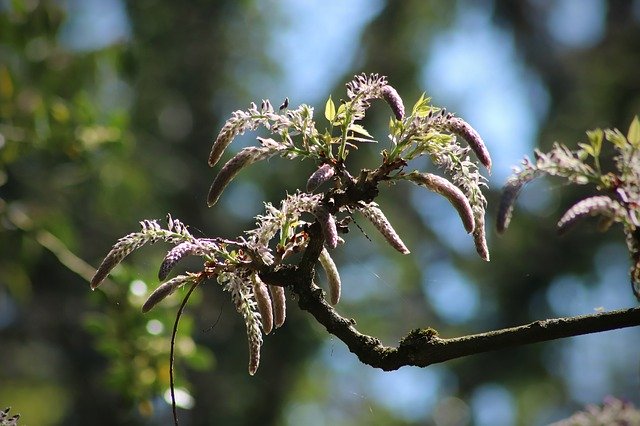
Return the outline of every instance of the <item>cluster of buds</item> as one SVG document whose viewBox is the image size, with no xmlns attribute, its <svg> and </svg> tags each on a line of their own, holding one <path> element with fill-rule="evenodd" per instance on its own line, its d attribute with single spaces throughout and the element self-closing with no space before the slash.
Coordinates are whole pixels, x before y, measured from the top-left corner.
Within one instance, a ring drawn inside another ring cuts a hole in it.
<svg viewBox="0 0 640 426">
<path fill-rule="evenodd" d="M 256 227 L 234 240 L 194 237 L 182 223 L 169 217 L 167 229 L 155 221 L 143 221 L 141 231 L 124 236 L 113 246 L 90 284 L 95 289 L 127 255 L 146 244 L 162 241 L 172 244 L 161 264 L 158 274 L 161 283 L 149 296 L 142 308 L 145 313 L 184 285 L 196 286 L 207 279 L 214 279 L 228 292 L 245 324 L 249 346 L 249 373 L 253 375 L 258 369 L 263 336 L 283 325 L 286 317 L 285 283 L 265 282 L 262 277 L 283 267 L 290 256 L 306 249 L 309 244 L 311 223 L 305 220 L 305 216 L 317 222 L 321 228 L 324 243 L 317 260 L 326 273 L 330 303 L 338 304 L 342 285 L 338 269 L 330 254 L 343 240 L 339 235 L 347 223 L 338 216 L 359 212 L 372 223 L 386 241 L 401 254 L 410 254 L 409 250 L 374 199 L 378 183 L 384 180 L 407 180 L 446 197 L 457 211 L 466 231 L 473 234 L 478 252 L 488 261 L 484 229 L 484 210 L 486 201 L 481 191 L 484 182 L 476 163 L 468 158 L 471 149 L 488 170 L 491 166 L 491 159 L 478 133 L 465 121 L 429 105 L 423 95 L 408 116 L 401 97 L 384 76 L 360 74 L 346 85 L 347 99 L 337 109 L 330 97 L 324 110 L 331 129 L 319 132 L 313 119 L 313 109 L 305 105 L 289 110 L 287 101 L 277 112 L 267 99 L 259 107 L 252 103 L 247 110 L 236 110 L 223 126 L 213 144 L 208 163 L 215 167 L 237 135 L 263 127 L 272 134 L 269 138 L 257 137 L 258 145 L 241 149 L 224 164 L 215 177 L 207 198 L 208 206 L 215 205 L 225 189 L 238 173 L 252 164 L 275 157 L 311 159 L 319 165 L 306 182 L 306 191 L 288 195 L 278 207 L 265 203 L 265 214 L 256 217 Z M 383 162 L 376 170 L 364 172 L 355 180 L 343 166 L 349 150 L 362 143 L 376 142 L 358 121 L 363 119 L 370 104 L 375 99 L 385 100 L 393 114 L 390 139 L 394 145 L 392 153 L 383 152 Z M 431 173 L 402 171 L 407 161 L 421 155 L 430 155 L 435 164 L 451 176 L 451 180 Z M 180 262 L 191 255 L 203 258 L 202 270 L 169 276 Z M 468 147 L 460 145 L 456 135 L 468 142 Z M 339 128 L 338 136 L 331 133 Z"/>
<path fill-rule="evenodd" d="M 598 129 L 587 132 L 589 143 L 581 143 L 579 149 L 571 150 L 567 146 L 556 143 L 548 153 L 535 151 L 535 163 L 525 157 L 520 168 L 516 168 L 504 187 L 497 218 L 497 229 L 500 234 L 506 230 L 510 222 L 514 204 L 522 188 L 533 179 L 546 175 L 562 178 L 572 184 L 583 185 L 591 184 L 601 193 L 578 201 L 569 208 L 557 223 L 558 233 L 564 233 L 581 219 L 591 216 L 601 217 L 600 230 L 605 231 L 615 222 L 622 223 L 632 263 L 630 273 L 633 293 L 640 301 L 640 190 L 640 154 L 640 120 L 636 116 L 632 122 L 626 137 L 617 129 L 605 131 Z M 608 172 L 602 170 L 600 164 L 600 154 L 604 140 L 610 142 L 616 153 L 614 157 L 615 170 Z"/>
</svg>

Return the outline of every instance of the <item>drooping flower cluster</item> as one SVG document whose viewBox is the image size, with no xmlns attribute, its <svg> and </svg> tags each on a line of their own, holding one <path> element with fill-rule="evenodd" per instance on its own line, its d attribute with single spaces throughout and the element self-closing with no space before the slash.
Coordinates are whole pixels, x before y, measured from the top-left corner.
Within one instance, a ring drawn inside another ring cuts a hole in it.
<svg viewBox="0 0 640 426">
<path fill-rule="evenodd" d="M 163 241 L 174 244 L 179 244 L 185 242 L 194 242 L 195 238 L 190 234 L 186 226 L 178 220 L 175 220 L 168 216 L 168 228 L 163 230 L 161 226 L 156 220 L 145 220 L 140 222 L 142 229 L 140 232 L 132 233 L 122 238 L 114 245 L 101 264 L 91 281 L 91 288 L 94 289 L 101 284 L 114 267 L 118 265 L 127 256 L 136 250 L 148 243 L 154 243 L 158 241 Z"/>
<path fill-rule="evenodd" d="M 636 297 L 640 300 L 640 130 L 640 120 L 636 116 L 631 124 L 626 138 L 619 130 L 605 130 L 597 129 L 587 132 L 589 142 L 579 144 L 580 148 L 574 151 L 563 145 L 555 143 L 550 151 L 546 153 L 536 150 L 534 162 L 525 157 L 521 167 L 516 169 L 505 185 L 498 213 L 497 228 L 499 232 L 504 232 L 510 223 L 514 204 L 521 190 L 525 184 L 538 177 L 546 175 L 560 177 L 571 183 L 581 185 L 592 184 L 600 194 L 579 201 L 567 210 L 557 224 L 559 232 L 563 233 L 581 219 L 588 216 L 601 216 L 601 229 L 606 231 L 613 222 L 622 223 L 632 261 L 631 272 L 632 289 Z M 614 158 L 615 170 L 611 171 L 602 170 L 600 156 L 604 140 L 610 142 L 616 152 Z"/>
<path fill-rule="evenodd" d="M 391 123 L 391 133 L 389 137 L 392 144 L 392 150 L 383 152 L 386 161 L 391 162 L 399 158 L 406 161 L 425 155 L 429 156 L 435 165 L 443 170 L 450 177 L 451 182 L 442 177 L 418 172 L 396 174 L 393 178 L 407 180 L 445 196 L 458 211 L 468 232 L 472 234 L 477 253 L 485 260 L 489 261 L 489 253 L 486 241 L 485 219 L 486 199 L 482 192 L 482 187 L 486 185 L 486 179 L 480 174 L 477 162 L 471 159 L 469 155 L 472 150 L 489 172 L 491 168 L 491 159 L 485 144 L 479 134 L 464 120 L 429 104 L 429 99 L 422 95 L 414 106 L 411 115 L 401 122 Z M 465 140 L 469 146 L 462 146 L 460 139 Z M 469 210 L 473 224 L 470 223 Z"/>
<path fill-rule="evenodd" d="M 288 195 L 278 207 L 265 202 L 265 214 L 256 217 L 256 228 L 233 240 L 218 238 L 195 238 L 182 223 L 169 217 L 167 230 L 154 221 L 142 221 L 142 231 L 125 236 L 114 245 L 92 280 L 92 288 L 96 288 L 116 265 L 132 252 L 146 244 L 162 241 L 174 244 L 163 259 L 158 275 L 161 282 L 142 307 L 145 313 L 179 288 L 187 285 L 196 286 L 206 279 L 214 279 L 229 293 L 245 324 L 249 346 L 249 373 L 254 374 L 258 368 L 263 336 L 284 323 L 286 317 L 285 286 L 290 283 L 264 282 L 267 273 L 278 271 L 292 255 L 306 249 L 310 240 L 309 227 L 314 220 L 321 227 L 324 244 L 317 260 L 326 273 L 331 304 L 339 303 L 342 285 L 338 269 L 330 254 L 343 240 L 339 234 L 347 222 L 336 219 L 339 215 L 358 211 L 371 222 L 389 244 L 402 254 L 409 254 L 409 250 L 374 199 L 379 182 L 386 180 L 407 180 L 447 197 L 458 212 L 467 231 L 473 234 L 478 253 L 487 261 L 489 256 L 485 241 L 484 214 L 486 201 L 481 191 L 484 181 L 478 170 L 477 162 L 470 159 L 469 154 L 472 150 L 483 165 L 490 169 L 491 160 L 480 136 L 467 122 L 432 106 L 423 95 L 408 117 L 401 97 L 384 76 L 360 74 L 346 85 L 347 97 L 337 108 L 330 96 L 324 108 L 328 129 L 319 131 L 313 118 L 313 109 L 305 104 L 290 110 L 286 101 L 277 112 L 267 99 L 259 107 L 252 103 L 248 109 L 233 112 L 214 141 L 208 163 L 215 167 L 237 135 L 263 127 L 271 133 L 271 138 L 258 137 L 258 145 L 244 148 L 227 160 L 214 179 L 207 198 L 208 206 L 215 205 L 226 187 L 240 171 L 254 163 L 274 157 L 311 159 L 319 165 L 306 182 L 306 191 Z M 357 179 L 349 174 L 344 164 L 350 149 L 375 141 L 360 122 L 374 99 L 385 100 L 394 115 L 390 122 L 392 150 L 383 152 L 382 163 L 375 170 L 363 170 Z M 402 170 L 408 161 L 421 155 L 427 155 L 452 179 L 418 171 L 406 173 Z M 169 277 L 176 266 L 189 255 L 203 258 L 202 270 Z M 461 146 L 458 137 L 467 141 L 468 146 Z"/>
<path fill-rule="evenodd" d="M 265 204 L 266 214 L 257 217 L 257 227 L 236 240 L 195 238 L 180 221 L 169 217 L 167 230 L 156 221 L 149 220 L 141 222 L 141 231 L 124 236 L 115 244 L 91 281 L 92 288 L 99 286 L 110 272 L 129 254 L 147 244 L 163 241 L 174 245 L 167 253 L 161 264 L 158 276 L 162 282 L 148 297 L 142 308 L 145 313 L 180 288 L 188 284 L 196 284 L 205 279 L 215 279 L 231 296 L 237 310 L 243 317 L 247 331 L 250 358 L 249 373 L 254 374 L 258 367 L 262 342 L 262 333 L 269 334 L 274 327 L 281 327 L 286 317 L 285 295 L 283 286 L 268 285 L 261 280 L 259 273 L 265 266 L 280 264 L 292 254 L 305 248 L 309 239 L 304 230 L 308 223 L 300 218 L 305 212 L 311 217 L 320 203 L 321 195 L 297 192 L 283 200 L 279 209 L 269 203 Z M 199 256 L 205 261 L 200 272 L 189 272 L 167 279 L 177 264 L 188 256 Z M 327 274 L 332 276 L 338 273 L 327 251 L 320 264 L 328 269 Z M 339 278 L 330 280 L 332 294 L 339 294 Z M 277 241 L 273 246 L 272 241 L 279 234 Z"/>
<path fill-rule="evenodd" d="M 222 156 L 227 147 L 232 143 L 236 136 L 241 135 L 248 131 L 256 130 L 259 126 L 263 126 L 273 134 L 280 136 L 282 144 L 289 150 L 288 154 L 295 155 L 310 149 L 313 150 L 313 144 L 304 143 L 300 151 L 294 146 L 291 136 L 297 134 L 304 134 L 307 140 L 313 141 L 318 137 L 313 118 L 313 108 L 303 104 L 296 109 L 276 112 L 269 100 L 262 100 L 260 110 L 254 102 L 246 111 L 238 110 L 232 113 L 232 117 L 226 122 L 215 140 L 210 153 L 208 162 L 211 167 L 215 166 Z"/>
</svg>

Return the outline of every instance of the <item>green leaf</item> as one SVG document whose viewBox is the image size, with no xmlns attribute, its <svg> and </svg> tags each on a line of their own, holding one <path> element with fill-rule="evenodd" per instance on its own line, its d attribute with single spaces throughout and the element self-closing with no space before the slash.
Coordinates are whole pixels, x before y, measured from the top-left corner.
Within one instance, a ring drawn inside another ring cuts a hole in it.
<svg viewBox="0 0 640 426">
<path fill-rule="evenodd" d="M 366 143 L 377 143 L 377 141 L 373 139 L 357 137 L 355 136 L 348 136 L 346 140 L 359 142 Z"/>
<path fill-rule="evenodd" d="M 628 141 L 632 146 L 637 147 L 640 145 L 640 121 L 637 114 L 632 121 L 629 128 L 627 138 Z"/>
<path fill-rule="evenodd" d="M 373 138 L 364 127 L 358 124 L 352 124 L 354 123 L 350 124 L 347 130 L 349 130 L 369 138 Z"/>
<path fill-rule="evenodd" d="M 336 110 L 335 105 L 331 97 L 332 96 L 330 96 L 327 101 L 325 107 L 325 117 L 329 122 L 333 123 L 334 120 L 336 115 Z"/>
<path fill-rule="evenodd" d="M 593 156 L 596 157 L 600 155 L 603 138 L 604 133 L 603 133 L 602 129 L 598 128 L 597 129 L 591 130 L 586 132 L 591 144 L 593 148 Z"/>
<path fill-rule="evenodd" d="M 417 100 L 412 109 L 412 114 L 415 114 L 423 103 L 424 102 L 425 94 L 424 92 L 423 92 L 418 100 Z"/>
<path fill-rule="evenodd" d="M 627 143 L 627 140 L 621 132 L 617 129 L 605 129 L 605 135 L 606 139 L 616 146 L 618 149 L 623 149 Z"/>
<path fill-rule="evenodd" d="M 595 157 L 595 154 L 594 149 L 591 145 L 584 143 L 578 143 L 578 144 L 582 149 L 581 151 L 593 157 Z"/>
<path fill-rule="evenodd" d="M 421 117 L 427 115 L 431 109 L 430 104 L 429 106 L 430 98 L 425 96 L 427 95 L 423 92 L 420 97 L 414 105 L 412 109 L 412 115 Z"/>
</svg>

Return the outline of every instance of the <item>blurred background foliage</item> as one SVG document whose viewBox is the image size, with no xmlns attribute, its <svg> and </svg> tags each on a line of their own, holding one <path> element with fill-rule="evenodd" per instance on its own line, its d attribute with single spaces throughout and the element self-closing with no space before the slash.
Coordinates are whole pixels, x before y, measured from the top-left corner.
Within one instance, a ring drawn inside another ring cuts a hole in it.
<svg viewBox="0 0 640 426">
<path fill-rule="evenodd" d="M 365 71 L 385 74 L 410 106 L 424 90 L 436 104 L 459 114 L 481 132 L 494 158 L 488 221 L 492 222 L 499 190 L 514 165 L 535 146 L 547 149 L 555 139 L 573 147 L 593 127 L 619 127 L 623 132 L 640 109 L 640 0 L 418 1 L 299 1 L 0 0 L 0 405 L 22 415 L 21 422 L 32 425 L 63 424 L 169 424 L 171 417 L 167 401 L 169 335 L 181 294 L 171 297 L 147 316 L 139 312 L 143 299 L 157 284 L 156 272 L 165 247 L 153 246 L 126 261 L 98 291 L 91 292 L 86 280 L 117 238 L 138 229 L 138 220 L 172 215 L 191 225 L 195 234 L 234 237 L 251 226 L 264 201 L 276 202 L 303 184 L 315 165 L 278 159 L 244 170 L 212 210 L 205 207 L 205 197 L 214 173 L 205 163 L 214 136 L 231 112 L 268 97 L 276 106 L 288 95 L 293 106 L 309 102 L 320 112 L 329 93 L 339 100 L 353 74 Z M 287 325 L 266 338 L 260 372 L 253 378 L 246 373 L 246 339 L 241 321 L 220 287 L 208 285 L 196 292 L 182 321 L 177 347 L 177 370 L 181 421 L 195 425 L 221 424 L 336 425 L 381 424 L 485 425 L 544 424 L 566 417 L 587 403 L 598 403 L 609 395 L 640 403 L 639 329 L 630 329 L 480 355 L 422 369 L 408 368 L 386 373 L 363 365 L 290 300 Z M 551 180 L 530 185 L 524 192 L 509 232 L 499 239 L 490 231 L 491 263 L 482 263 L 446 200 L 407 185 L 381 189 L 380 203 L 413 253 L 401 258 L 363 224 L 372 241 L 354 226 L 335 256 L 344 280 L 340 313 L 356 319 L 360 329 L 392 345 L 411 328 L 431 326 L 450 337 L 552 317 L 635 306 L 627 274 L 627 254 L 619 232 L 598 234 L 593 226 L 584 226 L 563 238 L 554 235 L 558 215 L 582 195 Z M 376 103 L 365 125 L 377 135 L 381 146 L 367 146 L 350 157 L 350 167 L 374 166 L 385 143 L 389 110 Z M 230 150 L 254 143 L 252 134 L 244 136 Z"/>
</svg>

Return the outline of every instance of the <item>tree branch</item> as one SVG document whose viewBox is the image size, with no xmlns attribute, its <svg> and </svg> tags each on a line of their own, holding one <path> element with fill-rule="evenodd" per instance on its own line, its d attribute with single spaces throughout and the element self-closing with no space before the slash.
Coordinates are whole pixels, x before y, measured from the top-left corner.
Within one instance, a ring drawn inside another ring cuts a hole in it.
<svg viewBox="0 0 640 426">
<path fill-rule="evenodd" d="M 355 320 L 342 317 L 325 299 L 323 290 L 313 283 L 314 267 L 323 243 L 322 233 L 316 224 L 309 229 L 310 240 L 302 260 L 295 270 L 283 270 L 293 291 L 298 297 L 298 306 L 308 312 L 332 334 L 345 343 L 351 352 L 355 354 L 361 362 L 386 371 L 396 370 L 403 366 L 417 366 L 422 367 L 466 356 L 535 343 L 640 325 L 640 307 L 630 309 L 596 313 L 588 315 L 536 321 L 525 325 L 454 338 L 439 338 L 437 331 L 431 328 L 413 330 L 399 342 L 397 347 L 385 346 L 376 338 L 359 332 L 355 326 Z"/>
<path fill-rule="evenodd" d="M 384 346 L 379 339 L 359 332 L 355 327 L 355 320 L 342 317 L 325 299 L 323 290 L 314 284 L 315 266 L 325 241 L 318 222 L 308 228 L 309 242 L 298 265 L 288 265 L 277 270 L 267 270 L 260 274 L 262 279 L 270 284 L 290 287 L 297 296 L 299 307 L 309 313 L 332 334 L 345 343 L 351 352 L 355 354 L 362 363 L 387 371 L 396 370 L 403 366 L 417 366 L 422 367 L 466 356 L 535 343 L 640 325 L 640 307 L 624 310 L 596 313 L 588 315 L 536 321 L 525 325 L 454 338 L 441 338 L 436 330 L 429 328 L 411 330 L 408 335 L 401 339 L 397 347 Z M 388 175 L 390 169 L 398 168 L 402 164 L 394 164 L 383 170 L 365 171 L 355 181 L 352 177 L 345 191 L 331 191 L 326 198 L 332 200 L 334 211 L 345 205 L 355 205 L 358 201 L 374 199 L 377 194 L 377 183 Z"/>
</svg>

